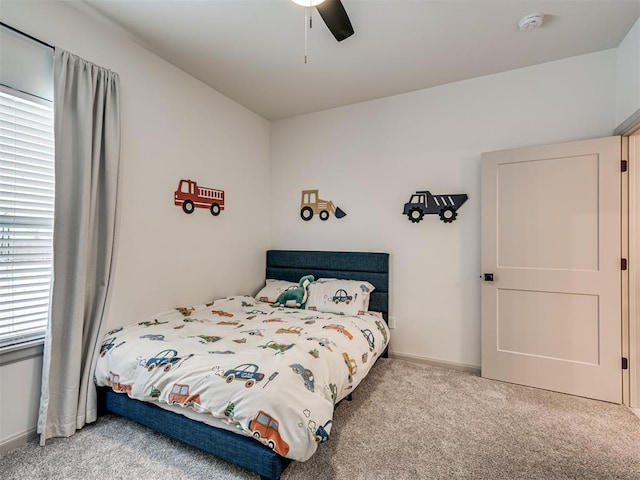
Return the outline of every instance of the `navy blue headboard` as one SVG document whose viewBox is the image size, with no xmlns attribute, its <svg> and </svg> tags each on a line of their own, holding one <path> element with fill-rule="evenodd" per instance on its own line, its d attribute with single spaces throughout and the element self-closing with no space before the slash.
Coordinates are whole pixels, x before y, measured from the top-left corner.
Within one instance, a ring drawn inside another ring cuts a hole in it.
<svg viewBox="0 0 640 480">
<path fill-rule="evenodd" d="M 388 320 L 389 284 L 389 253 L 354 252 L 310 251 L 286 250 L 268 250 L 266 264 L 266 278 L 284 280 L 296 282 L 304 275 L 312 275 L 316 278 L 337 278 L 368 281 L 376 287 L 370 297 L 369 310 L 383 313 L 385 320 Z"/>
</svg>

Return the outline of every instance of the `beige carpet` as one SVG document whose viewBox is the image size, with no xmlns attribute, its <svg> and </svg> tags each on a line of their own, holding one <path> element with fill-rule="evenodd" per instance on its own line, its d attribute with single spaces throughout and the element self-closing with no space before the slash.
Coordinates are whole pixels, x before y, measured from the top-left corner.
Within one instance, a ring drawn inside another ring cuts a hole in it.
<svg viewBox="0 0 640 480">
<path fill-rule="evenodd" d="M 356 391 L 352 402 L 341 402 L 336 411 L 331 437 L 307 463 L 291 463 L 281 480 L 431 479 L 640 479 L 640 420 L 626 407 L 483 379 L 473 375 L 399 360 L 381 359 L 369 376 Z M 34 443 L 13 451 L 0 459 L 0 478 L 5 479 L 108 479 L 112 478 L 147 479 L 257 479 L 257 476 L 184 446 L 120 418 L 107 416 L 68 439 L 56 439 L 43 448 Z"/>
</svg>

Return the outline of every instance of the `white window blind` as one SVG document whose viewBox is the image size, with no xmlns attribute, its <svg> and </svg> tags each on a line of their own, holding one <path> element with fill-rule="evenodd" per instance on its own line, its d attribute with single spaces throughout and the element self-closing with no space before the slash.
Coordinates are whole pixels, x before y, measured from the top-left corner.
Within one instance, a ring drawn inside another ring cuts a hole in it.
<svg viewBox="0 0 640 480">
<path fill-rule="evenodd" d="M 54 187 L 55 183 L 54 152 L 53 105 L 49 102 L 2 88 L 0 92 L 0 348 L 37 339 L 43 337 L 48 320 L 52 274 L 53 247 Z"/>
</svg>

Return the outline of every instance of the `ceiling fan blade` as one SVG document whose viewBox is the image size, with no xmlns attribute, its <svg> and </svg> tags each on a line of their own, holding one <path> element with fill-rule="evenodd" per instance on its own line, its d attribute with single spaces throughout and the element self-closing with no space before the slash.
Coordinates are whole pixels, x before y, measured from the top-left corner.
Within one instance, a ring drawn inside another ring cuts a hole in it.
<svg viewBox="0 0 640 480">
<path fill-rule="evenodd" d="M 324 2 L 316 6 L 319 13 L 325 23 L 338 42 L 339 42 L 353 35 L 354 31 L 352 25 L 345 9 L 340 0 L 325 0 Z"/>
</svg>

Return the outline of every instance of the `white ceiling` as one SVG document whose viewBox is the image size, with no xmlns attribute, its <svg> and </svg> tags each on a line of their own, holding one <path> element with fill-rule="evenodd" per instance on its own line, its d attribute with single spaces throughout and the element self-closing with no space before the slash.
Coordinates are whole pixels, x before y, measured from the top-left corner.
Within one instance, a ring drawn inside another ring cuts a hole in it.
<svg viewBox="0 0 640 480">
<path fill-rule="evenodd" d="M 273 120 L 392 95 L 611 48 L 617 47 L 640 15 L 640 0 L 346 0 L 342 0 L 354 26 L 355 34 L 341 43 L 336 42 L 315 10 L 313 28 L 309 33 L 308 64 L 304 63 L 304 9 L 289 0 L 83 0 L 84 4 L 70 3 L 120 26 L 142 45 L 174 65 L 269 120 Z M 519 32 L 516 24 L 522 15 L 540 11 L 546 15 L 544 25 L 539 30 Z"/>
</svg>

